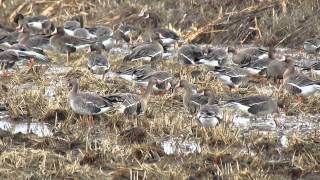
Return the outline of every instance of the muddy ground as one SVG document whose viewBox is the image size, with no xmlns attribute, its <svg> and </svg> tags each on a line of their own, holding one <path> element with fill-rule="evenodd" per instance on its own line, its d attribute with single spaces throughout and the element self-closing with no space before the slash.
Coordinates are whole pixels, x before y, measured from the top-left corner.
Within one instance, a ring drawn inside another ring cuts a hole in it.
<svg viewBox="0 0 320 180">
<path fill-rule="evenodd" d="M 237 113 L 225 111 L 225 122 L 215 128 L 205 129 L 198 127 L 192 116 L 183 108 L 181 93 L 153 96 L 146 114 L 138 117 L 138 124 L 129 121 L 119 113 L 112 112 L 95 117 L 95 126 L 90 131 L 80 117 L 72 112 L 68 104 L 68 88 L 66 84 L 67 79 L 74 77 L 80 78 L 80 88 L 85 91 L 97 92 L 103 95 L 119 92 L 139 92 L 127 82 L 119 79 L 108 79 L 104 81 L 98 76 L 91 74 L 86 68 L 87 54 L 83 53 L 72 56 L 71 63 L 67 66 L 65 62 L 66 57 L 52 52 L 47 52 L 54 62 L 50 65 L 36 66 L 32 71 L 28 71 L 21 66 L 21 70 L 9 79 L 1 79 L 0 103 L 8 105 L 8 109 L 0 112 L 0 178 L 7 179 L 137 179 L 307 179 L 320 179 L 320 155 L 319 120 L 318 115 L 320 104 L 318 95 L 310 99 L 299 108 L 294 98 L 283 93 L 273 94 L 285 103 L 286 111 L 282 111 L 277 119 L 285 124 L 283 128 L 279 128 L 272 117 L 262 117 L 253 122 Z M 315 57 L 300 53 L 299 49 L 304 37 L 290 33 L 293 28 L 302 27 L 303 23 L 286 26 L 284 19 L 299 11 L 312 14 L 317 11 L 318 0 L 306 5 L 315 7 L 308 12 L 302 11 L 306 4 L 286 1 L 241 3 L 235 0 L 220 4 L 215 1 L 177 1 L 177 5 L 168 1 L 159 2 L 147 1 L 134 4 L 129 1 L 112 1 L 56 1 L 52 2 L 34 1 L 27 3 L 16 1 L 2 1 L 0 7 L 5 9 L 4 20 L 8 22 L 14 10 L 25 13 L 35 14 L 46 13 L 58 22 L 80 12 L 85 15 L 89 26 L 96 23 L 109 25 L 112 27 L 120 21 L 139 11 L 147 3 L 160 12 L 164 24 L 169 24 L 185 38 L 196 42 L 200 41 L 207 23 L 223 21 L 232 10 L 236 13 L 246 13 L 273 5 L 266 13 L 275 11 L 287 35 L 283 35 L 281 31 L 263 29 L 263 20 L 258 26 L 261 33 L 260 38 L 258 29 L 251 31 L 239 31 L 247 34 L 239 34 L 239 39 L 230 36 L 227 40 L 223 38 L 204 43 L 219 45 L 222 41 L 231 45 L 245 43 L 264 45 L 270 43 L 284 47 L 292 47 L 296 49 L 282 49 L 285 53 L 293 55 L 298 61 Z M 275 87 L 271 83 L 259 84 L 253 79 L 249 86 L 240 90 L 238 94 L 231 94 L 213 77 L 206 76 L 207 69 L 203 67 L 192 67 L 185 78 L 197 85 L 198 89 L 213 88 L 219 97 L 224 98 L 257 94 L 271 94 Z M 190 21 L 184 21 L 174 22 L 162 7 L 174 9 L 178 4 L 184 12 L 190 9 Z M 111 62 L 111 70 L 117 69 L 120 65 L 127 49 L 122 47 L 105 54 Z M 178 73 L 178 69 L 171 68 L 177 63 L 175 56 L 171 56 L 161 65 L 161 69 L 166 69 L 174 74 Z M 203 21 L 194 21 L 192 14 L 196 12 L 205 17 Z M 271 40 L 267 38 L 269 32 L 278 35 Z M 193 72 L 201 70 L 200 77 L 192 77 Z M 316 28 L 311 28 L 306 30 L 312 36 Z M 195 28 L 190 25 L 191 21 L 198 23 Z M 103 8 L 111 10 L 104 13 L 99 13 Z M 288 7 L 302 7 L 295 11 Z M 211 13 L 206 13 L 209 7 L 213 8 Z M 274 22 L 273 29 L 281 25 Z M 209 38 L 219 36 L 214 33 Z M 302 15 L 298 18 L 304 18 L 308 15 Z M 221 20 L 217 17 L 221 13 Z"/>
</svg>

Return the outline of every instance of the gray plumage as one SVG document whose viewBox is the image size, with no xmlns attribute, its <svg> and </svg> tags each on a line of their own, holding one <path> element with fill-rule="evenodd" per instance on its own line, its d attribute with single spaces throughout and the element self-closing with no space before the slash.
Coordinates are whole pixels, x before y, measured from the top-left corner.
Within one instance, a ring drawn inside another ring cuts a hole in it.
<svg viewBox="0 0 320 180">
<path fill-rule="evenodd" d="M 202 59 L 201 59 L 196 63 L 201 64 L 203 64 L 208 66 L 217 67 L 222 66 L 226 64 L 228 60 L 228 54 L 227 49 L 219 48 L 209 48 L 207 51 L 207 55 Z"/>
<path fill-rule="evenodd" d="M 304 42 L 303 47 L 305 51 L 305 52 L 310 53 L 317 53 L 319 52 L 320 44 L 320 40 L 319 38 L 315 38 L 313 39 L 308 39 L 305 41 Z"/>
<path fill-rule="evenodd" d="M 84 39 L 71 36 L 67 35 L 62 27 L 58 27 L 56 30 L 56 32 L 50 39 L 50 45 L 57 51 L 61 53 L 66 53 L 75 52 L 80 49 L 88 47 L 95 42 Z"/>
<path fill-rule="evenodd" d="M 248 82 L 248 78 L 247 74 L 243 69 L 236 67 L 225 67 L 221 68 L 217 68 L 213 70 L 215 75 L 217 76 L 219 81 L 221 81 L 223 85 L 227 86 L 230 88 L 235 88 L 244 87 L 246 86 Z"/>
<path fill-rule="evenodd" d="M 207 94 L 203 95 L 204 94 L 193 94 L 193 92 L 190 83 L 185 80 L 181 80 L 177 86 L 180 87 L 184 88 L 185 94 L 184 92 L 183 101 L 184 107 L 192 114 L 196 114 L 200 108 L 201 105 L 204 105 L 208 103 L 208 99 L 209 99 Z"/>
<path fill-rule="evenodd" d="M 239 110 L 249 115 L 254 116 L 272 114 L 270 113 L 278 112 L 278 106 L 277 101 L 272 99 L 272 97 L 266 96 L 258 95 L 256 96 L 250 96 L 238 99 L 231 100 L 225 105 L 230 106 L 231 106 L 238 110 Z"/>
<path fill-rule="evenodd" d="M 89 47 L 89 51 L 88 61 L 87 65 L 91 72 L 98 74 L 104 74 L 109 70 L 110 66 L 109 62 L 106 57 L 102 54 L 102 49 L 101 44 L 94 44 Z"/>
<path fill-rule="evenodd" d="M 268 50 L 266 50 L 262 48 L 254 48 L 256 47 L 251 48 L 247 48 L 239 50 L 234 49 L 236 48 L 228 47 L 228 52 L 234 53 L 233 54 L 232 61 L 236 64 L 241 64 L 241 65 L 250 63 L 251 62 L 268 55 Z"/>
<path fill-rule="evenodd" d="M 310 79 L 310 78 L 303 74 L 296 72 L 294 67 L 293 62 L 291 59 L 287 59 L 285 62 L 287 66 L 286 70 L 284 74 L 284 78 L 283 85 L 286 90 L 291 94 L 306 97 L 314 94 L 315 92 L 320 91 L 320 81 Z"/>
<path fill-rule="evenodd" d="M 19 43 L 24 45 L 28 47 L 35 47 L 44 49 L 48 49 L 50 46 L 50 40 L 49 36 L 39 35 L 31 35 L 28 29 L 22 28 L 22 32 L 19 34 L 18 39 Z"/>
<path fill-rule="evenodd" d="M 105 98 L 99 95 L 93 93 L 85 92 L 81 92 L 79 89 L 79 84 L 78 80 L 74 79 L 70 81 L 70 82 L 72 86 L 72 89 L 69 94 L 69 103 L 73 111 L 78 114 L 83 115 L 93 115 L 100 114 L 106 112 L 112 107 L 112 103 L 110 102 Z"/>
<path fill-rule="evenodd" d="M 148 42 L 141 44 L 134 48 L 130 54 L 124 57 L 124 62 L 131 61 L 143 60 L 148 61 L 153 61 L 160 60 L 162 59 L 163 51 L 164 51 L 162 46 L 158 41 L 154 41 L 150 43 Z"/>
<path fill-rule="evenodd" d="M 186 44 L 188 45 L 183 45 L 178 51 L 178 61 L 183 65 L 188 65 L 195 64 L 200 60 L 204 58 L 204 53 L 202 49 L 198 46 L 193 44 Z"/>
<path fill-rule="evenodd" d="M 214 95 L 210 90 L 208 96 L 209 97 L 208 102 L 207 104 L 203 105 L 201 105 L 199 110 L 197 114 L 197 118 L 198 122 L 201 126 L 208 127 L 215 127 L 218 123 L 222 121 L 222 115 L 220 111 L 218 106 L 217 105 L 216 106 L 217 102 L 214 96 Z"/>
<path fill-rule="evenodd" d="M 153 79 L 150 79 L 148 85 L 147 89 L 143 95 L 139 95 L 130 93 L 124 93 L 112 95 L 108 96 L 107 98 L 120 112 L 124 114 L 127 118 L 132 119 L 137 117 L 137 115 L 144 113 L 147 107 L 147 104 L 149 100 L 153 85 L 157 82 Z"/>
</svg>

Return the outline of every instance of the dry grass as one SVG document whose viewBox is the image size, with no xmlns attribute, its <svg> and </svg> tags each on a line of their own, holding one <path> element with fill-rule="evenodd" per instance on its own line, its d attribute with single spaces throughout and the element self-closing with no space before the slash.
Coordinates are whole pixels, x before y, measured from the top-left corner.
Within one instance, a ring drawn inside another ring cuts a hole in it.
<svg viewBox="0 0 320 180">
<path fill-rule="evenodd" d="M 66 73 L 44 76 L 41 70 L 34 73 L 23 72 L 9 80 L 2 80 L 1 83 L 7 85 L 7 91 L 0 94 L 1 101 L 8 102 L 12 116 L 18 121 L 26 120 L 43 121 L 53 124 L 56 117 L 61 124 L 55 131 L 52 137 L 40 138 L 32 134 L 26 135 L 19 134 L 13 135 L 0 131 L 0 179 L 94 179 L 212 179 L 280 179 L 315 178 L 320 176 L 319 130 L 302 135 L 298 134 L 288 137 L 289 144 L 288 148 L 280 148 L 279 139 L 271 134 L 263 134 L 254 130 L 244 137 L 238 128 L 227 122 L 215 128 L 203 130 L 194 124 L 191 125 L 192 118 L 183 107 L 180 91 L 174 96 L 152 97 L 147 115 L 138 117 L 138 128 L 134 127 L 121 115 L 116 113 L 104 114 L 95 118 L 95 128 L 90 131 L 79 121 L 79 117 L 73 113 L 67 103 L 68 88 L 63 84 L 69 78 L 78 76 L 81 80 L 81 89 L 100 93 L 104 95 L 119 92 L 135 92 L 135 89 L 123 81 L 109 79 L 104 82 L 97 79 L 85 68 L 86 54 L 72 56 L 71 70 Z M 237 0 L 219 1 L 186 1 L 170 1 L 152 2 L 155 8 L 164 18 L 164 24 L 170 22 L 175 29 L 186 29 L 182 33 L 192 41 L 200 41 L 205 36 L 214 42 L 239 43 L 254 42 L 268 44 L 271 36 L 275 39 L 275 44 L 287 45 L 294 40 L 293 46 L 298 47 L 304 38 L 302 31 L 294 32 L 303 25 L 300 18 L 310 17 L 311 29 L 303 29 L 303 34 L 316 34 L 317 18 L 313 18 L 315 7 L 310 11 L 305 11 L 309 6 L 316 7 L 313 0 L 310 4 L 304 1 L 265 1 L 254 4 Z M 18 1 L 4 1 L 2 7 L 6 6 L 4 16 L 7 21 L 15 10 L 31 14 L 48 14 L 56 21 L 65 19 L 77 13 L 85 14 L 89 24 L 94 23 L 114 25 L 121 20 L 133 18 L 133 12 L 139 12 L 146 1 L 136 4 L 126 0 L 118 1 L 32 1 L 32 3 L 22 3 Z M 161 142 L 168 137 L 194 140 L 200 143 L 202 150 L 199 154 L 166 155 L 161 147 Z M 226 93 L 219 82 L 214 79 L 203 77 L 192 79 L 190 74 L 186 78 L 201 88 L 210 87 L 222 98 L 229 98 L 230 94 Z M 280 98 L 285 100 L 287 107 L 292 113 L 305 112 L 319 112 L 319 102 L 316 98 L 310 100 L 299 109 L 293 99 L 280 94 Z M 183 11 L 191 10 L 184 20 L 173 21 L 169 10 L 167 17 L 162 8 L 177 6 Z M 55 79 L 59 80 L 53 100 L 43 95 L 46 87 Z M 108 55 L 112 65 L 112 69 L 116 69 L 120 64 L 122 56 Z M 54 65 L 64 65 L 65 56 L 50 55 L 54 60 Z M 168 60 L 161 69 L 169 69 L 173 73 L 177 73 L 176 69 L 169 68 L 176 62 Z M 38 88 L 32 91 L 28 88 L 20 90 L 20 85 L 29 83 Z M 240 96 L 256 93 L 251 83 L 249 87 Z M 230 33 L 240 24 L 244 24 L 243 29 L 237 34 Z M 228 26 L 220 25 L 237 21 L 240 15 L 247 17 L 237 23 Z M 193 15 L 200 11 L 200 21 L 194 21 Z M 221 30 L 226 29 L 230 32 L 209 32 L 217 28 Z M 255 27 L 256 20 L 258 29 L 246 30 L 250 26 Z M 186 28 L 191 22 L 195 22 L 192 27 Z M 209 27 L 205 22 L 213 23 Z M 293 6 L 298 11 L 292 11 Z M 270 23 L 270 18 L 275 20 Z M 104 14 L 99 12 L 109 12 Z"/>
</svg>

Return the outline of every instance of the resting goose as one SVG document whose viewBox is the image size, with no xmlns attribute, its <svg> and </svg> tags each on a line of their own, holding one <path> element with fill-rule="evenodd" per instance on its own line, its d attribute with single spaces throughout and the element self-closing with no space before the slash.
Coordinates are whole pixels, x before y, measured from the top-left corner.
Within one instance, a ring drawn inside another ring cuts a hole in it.
<svg viewBox="0 0 320 180">
<path fill-rule="evenodd" d="M 18 41 L 19 43 L 24 45 L 28 47 L 34 47 L 44 49 L 49 49 L 50 45 L 50 38 L 49 36 L 37 35 L 31 35 L 30 31 L 27 29 L 23 27 L 20 32 L 19 36 L 18 37 Z"/>
<path fill-rule="evenodd" d="M 241 111 L 245 113 L 250 116 L 257 117 L 255 116 L 266 115 L 273 113 L 278 112 L 278 106 L 277 101 L 272 99 L 272 97 L 260 95 L 256 95 L 254 96 L 249 96 L 242 98 L 231 100 L 229 100 L 225 106 L 229 106 Z"/>
<path fill-rule="evenodd" d="M 222 118 L 223 118 L 218 106 L 216 105 L 217 103 L 215 98 L 212 92 L 210 92 L 209 96 L 208 103 L 204 105 L 201 105 L 199 110 L 197 114 L 197 119 L 199 124 L 204 127 L 214 127 L 219 124 L 222 120 Z"/>
<path fill-rule="evenodd" d="M 154 61 L 162 60 L 162 56 L 164 51 L 162 46 L 158 40 L 157 39 L 153 39 L 152 42 L 146 42 L 139 45 L 134 48 L 130 54 L 124 57 L 123 61 L 125 62 L 132 61 L 136 61 L 141 60 L 149 62 Z"/>
<path fill-rule="evenodd" d="M 184 80 L 180 80 L 180 81 L 176 86 L 178 89 L 179 87 L 184 89 L 183 103 L 185 108 L 192 114 L 196 114 L 200 108 L 201 105 L 204 105 L 208 103 L 208 97 L 209 91 L 205 91 L 205 94 L 194 94 L 191 86 L 188 81 Z"/>
<path fill-rule="evenodd" d="M 112 107 L 112 103 L 108 101 L 109 100 L 97 94 L 92 93 L 88 92 L 81 92 L 79 89 L 79 82 L 77 79 L 73 79 L 69 81 L 72 88 L 69 94 L 69 103 L 71 107 L 72 110 L 76 113 L 82 115 L 88 115 L 88 125 L 90 128 L 93 124 L 93 115 L 96 115 L 107 112 Z"/>
<path fill-rule="evenodd" d="M 177 43 L 177 42 L 180 38 L 175 32 L 169 29 L 161 28 L 157 28 L 159 29 L 155 29 L 154 32 L 159 38 L 161 42 L 162 45 L 166 47 L 169 46 L 173 45 L 173 44 Z"/>
<path fill-rule="evenodd" d="M 205 57 L 201 59 L 197 62 L 198 64 L 202 64 L 213 67 L 220 67 L 226 64 L 228 60 L 228 48 L 209 48 L 207 51 L 207 55 L 205 55 Z"/>
<path fill-rule="evenodd" d="M 128 43 L 132 43 L 132 40 L 137 38 L 141 33 L 141 30 L 138 28 L 132 25 L 128 24 L 120 24 L 118 28 L 118 33 L 119 31 L 120 36 L 124 41 Z"/>
<path fill-rule="evenodd" d="M 84 39 L 80 38 L 75 38 L 77 37 L 67 35 L 64 30 L 63 27 L 58 27 L 52 34 L 51 38 L 50 39 L 50 44 L 52 48 L 58 52 L 67 54 L 67 62 L 68 64 L 69 60 L 70 53 L 73 53 L 81 49 L 89 47 L 89 46 L 95 42 Z"/>
<path fill-rule="evenodd" d="M 178 61 L 183 65 L 191 65 L 196 64 L 199 62 L 201 62 L 201 59 L 204 59 L 204 53 L 202 49 L 198 46 L 193 44 L 186 44 L 188 45 L 183 45 L 178 51 Z"/>
<path fill-rule="evenodd" d="M 50 63 L 50 59 L 46 56 L 44 55 L 31 50 L 27 50 L 23 49 L 23 50 L 11 48 L 4 51 L 0 52 L 0 61 L 2 68 L 4 71 L 3 76 L 7 77 L 8 75 L 7 69 L 12 67 L 13 65 L 14 67 L 15 62 L 22 60 L 23 61 L 30 61 L 29 64 L 29 68 L 33 68 L 32 67 L 35 62 L 44 63 Z"/>
<path fill-rule="evenodd" d="M 242 69 L 237 67 L 225 67 L 221 68 L 216 68 L 213 70 L 213 74 L 217 76 L 218 80 L 221 81 L 223 85 L 227 86 L 230 90 L 230 92 L 233 88 L 237 89 L 240 87 L 246 86 L 248 82 L 248 76 L 246 72 Z"/>
<path fill-rule="evenodd" d="M 310 96 L 317 92 L 318 91 L 320 91 L 320 81 L 314 80 L 312 80 L 308 77 L 300 73 L 296 72 L 293 62 L 293 60 L 289 58 L 288 57 L 285 61 L 286 65 L 286 69 L 284 74 L 283 76 L 284 80 L 283 82 L 283 86 L 290 94 L 298 96 L 299 100 L 300 103 L 304 97 Z"/>
<path fill-rule="evenodd" d="M 128 67 L 129 66 L 125 66 L 121 68 L 115 72 L 109 72 L 108 71 L 107 76 L 111 78 L 112 77 L 118 77 L 124 79 L 128 81 L 135 81 L 144 77 L 148 74 L 155 71 L 155 68 L 152 67 L 152 65 L 148 64 L 147 65 Z"/>
<path fill-rule="evenodd" d="M 268 57 L 268 51 L 266 50 L 265 49 L 252 47 L 253 48 L 247 48 L 239 50 L 236 49 L 231 47 L 228 47 L 228 52 L 233 54 L 232 61 L 236 64 L 247 64 L 260 58 Z"/>
<path fill-rule="evenodd" d="M 268 57 L 263 57 L 265 58 L 258 59 L 254 61 L 244 65 L 241 65 L 241 68 L 245 69 L 248 74 L 251 75 L 255 76 L 256 75 L 266 75 L 267 71 L 267 69 L 270 63 L 274 60 L 278 60 L 282 61 L 284 60 L 284 56 L 281 56 L 280 59 L 275 55 L 276 51 L 275 48 L 271 47 L 270 46 L 268 53 Z"/>
<path fill-rule="evenodd" d="M 141 95 L 129 93 L 123 93 L 119 94 L 111 95 L 105 98 L 108 100 L 113 104 L 115 108 L 117 108 L 119 112 L 123 113 L 129 120 L 136 119 L 138 115 L 144 113 L 147 108 L 147 105 L 151 95 L 153 86 L 158 82 L 154 79 L 150 79 L 148 83 L 148 86 L 145 92 Z"/>
<path fill-rule="evenodd" d="M 89 48 L 89 54 L 88 61 L 87 65 L 91 72 L 97 74 L 103 74 L 103 78 L 104 80 L 105 73 L 109 70 L 110 66 L 109 62 L 106 57 L 102 54 L 102 44 L 92 44 Z"/>
<path fill-rule="evenodd" d="M 28 28 L 31 32 L 40 33 L 38 32 L 47 34 L 51 33 L 54 29 L 54 25 L 53 24 L 48 17 L 44 16 L 32 16 L 26 17 L 23 15 L 19 13 L 14 18 L 14 22 L 19 26 L 15 29 Z"/>
<path fill-rule="evenodd" d="M 315 38 L 313 39 L 306 39 L 308 40 L 304 41 L 304 45 L 303 46 L 304 50 L 308 53 L 317 53 L 319 51 L 320 45 L 320 40 L 319 38 Z"/>
</svg>

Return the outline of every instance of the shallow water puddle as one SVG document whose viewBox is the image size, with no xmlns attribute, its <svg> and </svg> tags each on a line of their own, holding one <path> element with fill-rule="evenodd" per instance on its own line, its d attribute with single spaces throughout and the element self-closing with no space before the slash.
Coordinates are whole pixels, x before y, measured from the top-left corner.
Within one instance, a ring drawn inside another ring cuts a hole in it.
<svg viewBox="0 0 320 180">
<path fill-rule="evenodd" d="M 161 146 L 166 154 L 169 155 L 176 155 L 181 154 L 185 155 L 197 153 L 201 153 L 201 149 L 200 144 L 193 140 L 184 140 L 177 138 L 173 139 L 172 137 L 171 139 L 163 141 L 161 144 Z"/>
<path fill-rule="evenodd" d="M 11 121 L 10 116 L 8 111 L 0 111 L 0 129 L 6 131 L 11 132 L 9 133 L 15 134 L 19 133 L 26 134 L 32 133 L 38 135 L 36 136 L 43 137 L 52 136 L 53 134 L 48 124 L 47 123 L 33 122 L 21 122 Z"/>
</svg>

